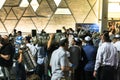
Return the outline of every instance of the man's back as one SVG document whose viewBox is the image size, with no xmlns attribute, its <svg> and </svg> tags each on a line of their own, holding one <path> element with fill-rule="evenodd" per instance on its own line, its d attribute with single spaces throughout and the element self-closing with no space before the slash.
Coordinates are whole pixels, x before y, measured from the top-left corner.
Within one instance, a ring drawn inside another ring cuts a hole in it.
<svg viewBox="0 0 120 80">
<path fill-rule="evenodd" d="M 66 71 L 62 71 L 61 66 L 68 66 L 69 65 L 69 61 L 68 60 L 67 55 L 63 49 L 64 48 L 59 47 L 61 48 L 59 48 L 53 52 L 51 57 L 50 64 L 52 67 L 52 72 L 53 76 L 51 76 L 55 78 L 60 77 L 65 77 L 63 76 L 68 75 L 68 73 L 69 71 L 64 72 Z"/>
<path fill-rule="evenodd" d="M 0 52 L 1 54 L 5 55 L 9 55 L 10 57 L 10 59 L 9 60 L 5 60 L 5 59 L 1 57 L 0 60 L 0 65 L 3 66 L 7 67 L 12 66 L 13 62 L 14 52 L 15 54 L 15 49 L 12 44 L 9 43 L 1 47 Z"/>
</svg>

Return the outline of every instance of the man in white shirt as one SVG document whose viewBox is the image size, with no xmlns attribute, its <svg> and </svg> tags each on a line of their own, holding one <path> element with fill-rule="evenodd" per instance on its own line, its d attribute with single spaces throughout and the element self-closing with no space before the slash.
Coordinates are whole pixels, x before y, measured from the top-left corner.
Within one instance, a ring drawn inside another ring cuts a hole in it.
<svg viewBox="0 0 120 80">
<path fill-rule="evenodd" d="M 97 53 L 95 66 L 93 75 L 98 79 L 96 80 L 114 80 L 115 68 L 116 66 L 117 68 L 118 62 L 118 55 L 117 50 L 111 43 L 111 42 L 108 32 L 105 32 L 102 36 L 102 42 L 103 42 L 101 46 L 99 46 Z"/>
<path fill-rule="evenodd" d="M 66 38 L 62 38 L 61 40 L 60 38 L 59 46 L 60 44 L 59 48 L 53 51 L 50 61 L 51 71 L 52 69 L 52 75 L 51 80 L 63 80 L 61 79 L 69 80 L 69 70 L 70 70 L 68 57 L 67 56 L 67 51 L 66 51 L 68 47 L 68 39 Z"/>
<path fill-rule="evenodd" d="M 119 60 L 119 62 L 118 66 L 119 66 L 117 70 L 117 80 L 120 80 L 120 35 L 118 34 L 116 34 L 114 38 L 116 41 L 113 45 L 117 48 Z"/>
<path fill-rule="evenodd" d="M 117 51 L 120 51 L 120 35 L 118 34 L 115 35 L 116 43 L 115 41 L 114 45 L 117 49 Z"/>
</svg>

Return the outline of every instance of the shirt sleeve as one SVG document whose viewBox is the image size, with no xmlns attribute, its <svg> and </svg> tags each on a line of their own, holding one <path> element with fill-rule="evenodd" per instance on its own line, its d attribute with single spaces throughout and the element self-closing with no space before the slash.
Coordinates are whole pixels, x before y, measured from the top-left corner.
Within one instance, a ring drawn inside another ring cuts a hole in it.
<svg viewBox="0 0 120 80">
<path fill-rule="evenodd" d="M 60 65 L 63 66 L 69 66 L 69 63 L 68 58 L 66 53 L 65 53 L 61 56 L 60 61 Z"/>
<path fill-rule="evenodd" d="M 103 51 L 102 47 L 99 47 L 97 53 L 96 59 L 95 66 L 94 70 L 97 70 L 100 66 L 102 62 L 102 52 L 103 54 L 102 50 Z"/>
</svg>

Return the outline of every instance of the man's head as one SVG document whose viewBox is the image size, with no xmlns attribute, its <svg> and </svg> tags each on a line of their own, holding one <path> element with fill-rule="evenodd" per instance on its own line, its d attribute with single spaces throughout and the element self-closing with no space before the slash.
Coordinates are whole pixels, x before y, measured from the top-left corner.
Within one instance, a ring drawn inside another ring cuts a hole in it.
<svg viewBox="0 0 120 80">
<path fill-rule="evenodd" d="M 21 30 L 20 32 L 19 30 L 17 33 L 18 36 L 21 36 L 22 34 Z"/>
<path fill-rule="evenodd" d="M 102 41 L 105 42 L 111 42 L 110 37 L 108 32 L 104 32 L 106 33 L 103 33 L 102 37 Z"/>
<path fill-rule="evenodd" d="M 59 46 L 60 46 L 67 50 L 68 48 L 68 38 L 64 37 L 62 37 L 59 42 Z"/>
<path fill-rule="evenodd" d="M 5 35 L 1 37 L 0 43 L 3 45 L 5 45 L 9 43 L 9 39 L 7 35 Z"/>
<path fill-rule="evenodd" d="M 72 41 L 72 45 L 82 45 L 82 41 L 77 37 L 74 37 Z"/>
<path fill-rule="evenodd" d="M 114 38 L 119 39 L 120 39 L 120 35 L 118 34 L 116 34 Z"/>
</svg>

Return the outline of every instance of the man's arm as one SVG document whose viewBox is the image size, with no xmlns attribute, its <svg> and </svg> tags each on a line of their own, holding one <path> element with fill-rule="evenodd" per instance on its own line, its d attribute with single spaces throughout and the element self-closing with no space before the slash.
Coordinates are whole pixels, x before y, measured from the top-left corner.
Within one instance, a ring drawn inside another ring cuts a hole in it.
<svg viewBox="0 0 120 80">
<path fill-rule="evenodd" d="M 0 54 L 0 57 L 6 60 L 9 60 L 10 59 L 10 55 L 8 55 Z"/>
<path fill-rule="evenodd" d="M 18 60 L 19 64 L 20 63 L 23 61 L 23 57 L 22 54 L 23 56 L 23 51 L 21 50 L 19 50 L 19 55 L 20 53 Z"/>
<path fill-rule="evenodd" d="M 68 66 L 61 66 L 61 70 L 64 71 L 69 71 L 70 69 L 70 67 Z"/>
</svg>

